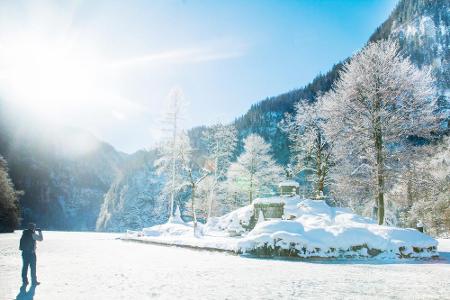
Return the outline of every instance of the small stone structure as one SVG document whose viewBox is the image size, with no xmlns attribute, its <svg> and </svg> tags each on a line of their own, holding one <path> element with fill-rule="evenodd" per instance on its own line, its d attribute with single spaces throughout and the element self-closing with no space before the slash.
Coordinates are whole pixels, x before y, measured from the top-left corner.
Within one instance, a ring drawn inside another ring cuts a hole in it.
<svg viewBox="0 0 450 300">
<path fill-rule="evenodd" d="M 267 201 L 262 201 L 256 202 L 255 200 L 254 207 L 254 213 L 255 217 L 260 215 L 260 211 L 262 211 L 265 220 L 269 219 L 278 218 L 282 218 L 282 217 L 284 213 L 284 202 L 280 201 L 275 201 L 271 202 L 272 198 L 268 198 L 264 199 L 257 199 L 260 200 L 265 200 Z M 272 200 L 277 200 L 277 198 L 276 198 Z"/>
<path fill-rule="evenodd" d="M 261 221 L 262 216 L 264 220 L 273 219 L 281 219 L 284 213 L 284 206 L 285 204 L 281 197 L 270 197 L 268 198 L 260 198 L 256 199 L 253 203 L 254 208 L 254 212 L 250 220 L 248 228 L 250 231 L 254 228 L 257 223 L 257 221 Z"/>
<path fill-rule="evenodd" d="M 282 182 L 279 184 L 280 191 L 280 195 L 283 196 L 289 196 L 298 195 L 299 193 L 299 183 L 295 181 L 291 180 L 287 180 Z"/>
<path fill-rule="evenodd" d="M 299 184 L 295 181 L 291 180 L 287 180 L 282 182 L 278 185 L 280 189 L 280 197 L 257 198 L 253 203 L 254 211 L 249 223 L 248 230 L 252 230 L 261 218 L 261 212 L 264 220 L 273 219 L 281 219 L 284 214 L 284 197 L 289 197 L 294 196 L 299 194 Z M 290 219 L 294 219 L 290 215 Z"/>
</svg>

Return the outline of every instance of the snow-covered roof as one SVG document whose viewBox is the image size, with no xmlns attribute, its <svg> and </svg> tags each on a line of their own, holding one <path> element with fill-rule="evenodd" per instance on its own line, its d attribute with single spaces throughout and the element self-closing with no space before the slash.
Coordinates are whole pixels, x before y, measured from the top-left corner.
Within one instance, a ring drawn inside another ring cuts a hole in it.
<svg viewBox="0 0 450 300">
<path fill-rule="evenodd" d="M 253 204 L 276 204 L 285 203 L 284 198 L 280 197 L 269 197 L 265 198 L 258 198 L 253 201 Z"/>
<path fill-rule="evenodd" d="M 299 187 L 299 183 L 293 180 L 287 180 L 285 181 L 284 181 L 280 183 L 279 182 L 279 187 L 284 187 L 288 186 L 295 187 Z"/>
</svg>

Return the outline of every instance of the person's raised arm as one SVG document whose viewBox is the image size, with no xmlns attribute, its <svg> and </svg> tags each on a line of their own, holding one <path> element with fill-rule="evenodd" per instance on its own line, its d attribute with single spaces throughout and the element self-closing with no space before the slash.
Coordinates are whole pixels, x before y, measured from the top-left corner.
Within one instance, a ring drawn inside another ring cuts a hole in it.
<svg viewBox="0 0 450 300">
<path fill-rule="evenodd" d="M 43 237 L 42 232 L 40 229 L 35 230 L 39 233 L 36 234 L 34 231 L 32 234 L 34 240 L 39 241 L 43 241 Z"/>
</svg>

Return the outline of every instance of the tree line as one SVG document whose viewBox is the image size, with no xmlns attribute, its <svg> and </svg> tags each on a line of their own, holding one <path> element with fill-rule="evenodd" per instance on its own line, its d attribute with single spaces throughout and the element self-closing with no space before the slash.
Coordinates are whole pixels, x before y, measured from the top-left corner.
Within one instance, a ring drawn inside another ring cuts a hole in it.
<svg viewBox="0 0 450 300">
<path fill-rule="evenodd" d="M 8 168 L 6 160 L 0 155 L 0 232 L 13 232 L 19 225 L 20 221 L 19 198 L 22 192 L 16 190 L 9 176 L 8 172 Z"/>
</svg>

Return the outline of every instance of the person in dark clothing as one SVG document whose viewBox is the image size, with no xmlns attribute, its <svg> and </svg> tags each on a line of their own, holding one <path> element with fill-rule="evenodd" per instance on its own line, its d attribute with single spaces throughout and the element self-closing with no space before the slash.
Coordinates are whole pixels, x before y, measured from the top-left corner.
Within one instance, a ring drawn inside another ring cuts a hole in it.
<svg viewBox="0 0 450 300">
<path fill-rule="evenodd" d="M 41 284 L 37 281 L 36 272 L 36 241 L 42 241 L 43 237 L 41 229 L 36 229 L 36 225 L 33 223 L 28 224 L 28 229 L 24 230 L 22 236 L 20 240 L 20 246 L 19 248 L 22 252 L 23 267 L 22 268 L 22 277 L 23 285 L 29 284 L 27 276 L 28 271 L 28 267 L 30 267 L 32 284 L 34 286 Z"/>
</svg>

